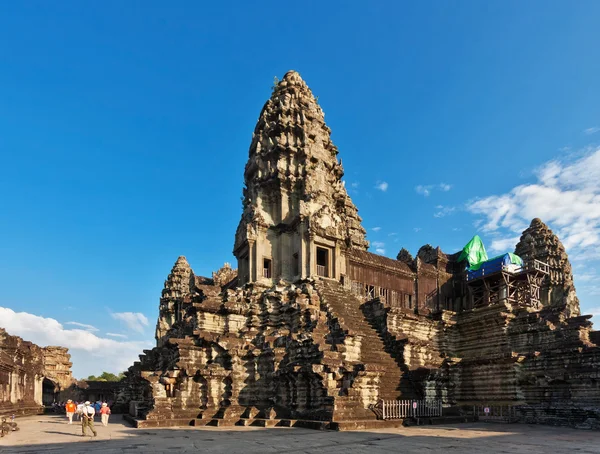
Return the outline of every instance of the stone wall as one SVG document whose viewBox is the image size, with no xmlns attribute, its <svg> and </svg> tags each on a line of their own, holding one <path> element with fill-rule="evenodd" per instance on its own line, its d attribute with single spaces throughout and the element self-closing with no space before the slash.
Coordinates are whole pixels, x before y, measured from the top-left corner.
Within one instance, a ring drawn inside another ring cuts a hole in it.
<svg viewBox="0 0 600 454">
<path fill-rule="evenodd" d="M 40 347 L 19 337 L 9 335 L 4 328 L 0 328 L 0 414 L 33 414 L 43 411 L 44 392 L 51 393 L 51 397 L 59 398 L 60 391 L 69 387 L 72 382 L 70 356 L 65 348 L 57 347 Z"/>
</svg>

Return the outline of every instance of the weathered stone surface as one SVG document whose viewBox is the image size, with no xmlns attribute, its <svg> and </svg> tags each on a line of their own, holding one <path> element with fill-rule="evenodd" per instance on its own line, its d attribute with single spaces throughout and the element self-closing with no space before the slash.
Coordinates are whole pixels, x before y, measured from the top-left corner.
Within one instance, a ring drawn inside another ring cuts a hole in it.
<svg viewBox="0 0 600 454">
<path fill-rule="evenodd" d="M 537 259 L 550 265 L 550 273 L 543 283 L 541 295 L 542 305 L 563 308 L 567 316 L 576 316 L 580 315 L 579 301 L 576 295 L 573 279 L 572 268 L 563 244 L 555 234 L 539 218 L 535 218 L 523 233 L 515 249 L 515 254 L 521 256 L 524 260 Z"/>
<path fill-rule="evenodd" d="M 234 424 L 267 426 L 299 420 L 310 426 L 342 427 L 346 420 L 353 427 L 370 427 L 376 414 L 369 408 L 381 399 L 438 399 L 457 417 L 462 408 L 511 405 L 511 417 L 522 421 L 589 426 L 600 417 L 600 358 L 600 333 L 593 331 L 588 316 L 580 316 L 568 258 L 558 238 L 537 218 L 524 233 L 516 249 L 526 262 L 520 270 L 501 269 L 479 278 L 467 279 L 464 263 L 457 262 L 459 254 L 445 255 L 438 246 L 424 245 L 414 258 L 403 248 L 395 260 L 368 252 L 362 222 L 341 181 L 343 171 L 319 106 L 298 73 L 288 72 L 262 110 L 253 137 L 245 173 L 244 210 L 234 239 L 239 275 L 228 264 L 209 278 L 196 276 L 183 256 L 178 259 L 164 284 L 156 333 L 157 347 L 146 351 L 128 371 L 116 404 L 130 409 L 141 426 Z"/>
<path fill-rule="evenodd" d="M 44 405 L 60 399 L 60 393 L 68 388 L 73 382 L 70 357 L 66 348 L 52 346 L 43 348 L 24 340 L 19 337 L 9 335 L 5 329 L 0 328 L 0 414 L 32 414 L 40 412 Z"/>
</svg>

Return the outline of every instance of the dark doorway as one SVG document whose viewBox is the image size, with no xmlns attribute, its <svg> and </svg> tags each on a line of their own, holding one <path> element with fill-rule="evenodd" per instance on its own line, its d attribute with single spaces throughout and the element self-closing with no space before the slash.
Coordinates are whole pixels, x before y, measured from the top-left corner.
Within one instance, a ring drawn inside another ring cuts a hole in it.
<svg viewBox="0 0 600 454">
<path fill-rule="evenodd" d="M 42 384 L 42 403 L 46 406 L 51 406 L 55 402 L 55 398 L 57 394 L 57 387 L 54 382 L 44 377 Z"/>
<path fill-rule="evenodd" d="M 263 277 L 267 278 L 271 278 L 272 276 L 272 261 L 269 259 L 265 258 L 263 261 Z"/>
<path fill-rule="evenodd" d="M 317 275 L 323 277 L 329 277 L 329 251 L 324 248 L 317 247 Z"/>
</svg>

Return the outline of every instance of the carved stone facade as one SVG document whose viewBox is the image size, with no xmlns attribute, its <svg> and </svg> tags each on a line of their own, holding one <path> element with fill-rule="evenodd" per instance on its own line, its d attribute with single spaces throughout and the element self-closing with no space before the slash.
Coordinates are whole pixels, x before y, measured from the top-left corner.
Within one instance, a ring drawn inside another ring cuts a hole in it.
<svg viewBox="0 0 600 454">
<path fill-rule="evenodd" d="M 127 373 L 116 405 L 130 408 L 137 426 L 251 424 L 259 425 L 326 422 L 326 427 L 338 428 L 351 421 L 354 427 L 368 427 L 377 415 L 369 408 L 381 399 L 438 399 L 454 411 L 479 405 L 513 405 L 522 421 L 566 424 L 600 418 L 599 333 L 591 330 L 590 316 L 580 316 L 570 265 L 561 243 L 540 220 L 534 220 L 516 247 L 527 263 L 517 275 L 500 270 L 498 283 L 485 282 L 485 287 L 467 279 L 464 262 L 427 244 L 414 257 L 403 249 L 395 260 L 368 252 L 362 222 L 341 181 L 343 171 L 319 106 L 297 72 L 288 72 L 260 113 L 245 172 L 244 209 L 235 237 L 234 253 L 238 260 L 238 272 L 227 265 L 209 278 L 196 276 L 185 258 L 180 256 L 164 284 L 156 333 L 157 347 L 146 351 Z M 482 299 L 473 295 L 483 288 Z"/>
<path fill-rule="evenodd" d="M 344 272 L 344 255 L 347 248 L 367 249 L 368 245 L 358 212 L 348 195 L 341 179 L 344 173 L 341 162 L 337 160 L 338 151 L 330 137 L 330 130 L 325 123 L 324 114 L 307 85 L 295 71 L 289 71 L 276 86 L 271 97 L 263 107 L 254 132 L 244 176 L 245 183 L 243 203 L 244 208 L 235 238 L 234 253 L 238 260 L 239 285 L 257 281 L 269 284 L 280 280 L 291 281 L 317 275 L 339 279 Z"/>
<path fill-rule="evenodd" d="M 71 370 L 70 356 L 66 348 L 58 347 L 40 347 L 19 337 L 9 335 L 4 329 L 0 328 L 0 414 L 33 414 L 43 411 L 43 405 L 50 404 L 60 398 L 60 392 L 70 387 L 73 381 Z"/>
<path fill-rule="evenodd" d="M 544 281 L 541 291 L 542 306 L 550 306 L 563 309 L 568 316 L 580 316 L 579 302 L 575 290 L 571 265 L 564 247 L 558 238 L 540 219 L 536 218 L 532 221 L 530 226 L 523 233 L 514 252 L 525 260 L 536 259 L 546 263 L 550 266 L 550 273 Z"/>
</svg>

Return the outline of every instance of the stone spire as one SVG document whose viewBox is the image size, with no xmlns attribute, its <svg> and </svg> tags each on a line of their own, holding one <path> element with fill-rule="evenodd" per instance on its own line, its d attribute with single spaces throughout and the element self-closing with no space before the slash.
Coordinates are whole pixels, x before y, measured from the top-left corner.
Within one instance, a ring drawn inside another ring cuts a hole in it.
<svg viewBox="0 0 600 454">
<path fill-rule="evenodd" d="M 573 279 L 572 268 L 563 245 L 557 236 L 539 218 L 535 218 L 523 233 L 515 249 L 515 253 L 525 260 L 537 259 L 550 265 L 550 274 L 544 281 L 541 291 L 541 301 L 544 306 L 563 307 L 567 316 L 576 316 L 580 315 L 579 301 L 576 295 Z"/>
<path fill-rule="evenodd" d="M 157 321 L 156 332 L 155 336 L 159 346 L 162 342 L 168 331 L 178 319 L 181 308 L 181 304 L 185 296 L 191 293 L 193 284 L 194 276 L 192 269 L 184 256 L 179 256 L 165 282 L 160 301 L 159 310 L 159 316 Z"/>
<path fill-rule="evenodd" d="M 310 251 L 302 251 L 302 244 L 291 239 L 280 242 L 275 240 L 276 235 L 293 231 L 301 237 L 308 235 L 336 247 L 366 249 L 368 245 L 358 212 L 347 193 L 342 181 L 343 169 L 337 158 L 338 151 L 330 137 L 331 132 L 325 123 L 323 112 L 309 88 L 296 71 L 289 71 L 275 87 L 271 97 L 263 107 L 254 132 L 244 176 L 245 184 L 243 202 L 244 210 L 236 235 L 234 254 L 240 259 L 248 253 L 247 246 L 267 238 L 267 244 L 260 254 L 273 255 L 274 276 L 290 278 L 295 273 L 288 257 L 297 254 L 309 260 Z M 306 270 L 299 270 L 298 275 L 312 274 L 310 263 L 300 258 L 301 266 L 308 266 Z M 238 265 L 241 283 L 248 272 L 240 261 Z M 250 262 L 262 267 L 259 257 L 252 257 Z M 256 275 L 256 271 L 250 270 L 250 274 Z"/>
</svg>

